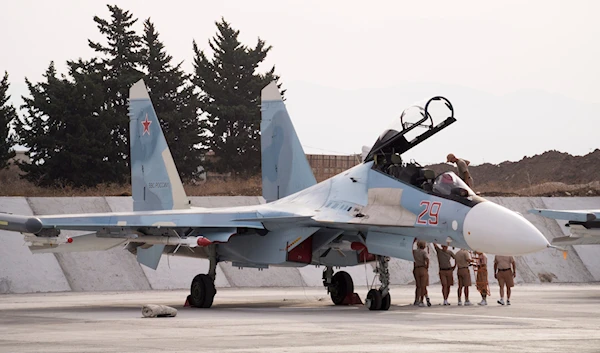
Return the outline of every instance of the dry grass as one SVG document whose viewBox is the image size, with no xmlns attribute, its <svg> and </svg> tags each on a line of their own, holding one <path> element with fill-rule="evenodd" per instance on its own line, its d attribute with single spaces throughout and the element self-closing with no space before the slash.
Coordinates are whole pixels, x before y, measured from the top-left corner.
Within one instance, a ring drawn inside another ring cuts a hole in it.
<svg viewBox="0 0 600 353">
<path fill-rule="evenodd" d="M 494 183 L 489 183 L 475 188 L 483 194 L 498 196 L 504 195 L 505 196 L 596 196 L 600 195 L 600 181 L 595 181 L 585 184 L 567 184 L 560 182 L 547 182 L 520 189 L 512 190 L 500 184 Z"/>
<path fill-rule="evenodd" d="M 70 186 L 46 188 L 39 187 L 30 182 L 25 180 L 20 177 L 20 171 L 16 166 L 12 166 L 6 170 L 0 170 L 0 196 L 50 197 L 100 196 L 131 196 L 131 190 L 130 184 L 103 184 L 90 188 L 75 188 Z M 262 194 L 262 182 L 260 176 L 255 176 L 245 179 L 213 180 L 197 185 L 183 185 L 188 196 L 232 196 L 236 195 L 249 196 L 258 196 Z"/>
<path fill-rule="evenodd" d="M 260 176 L 252 176 L 246 179 L 234 178 L 223 180 L 218 180 L 220 179 L 211 180 L 199 185 L 184 185 L 187 195 L 192 196 L 258 196 L 262 195 L 262 180 Z"/>
<path fill-rule="evenodd" d="M 102 184 L 92 188 L 74 188 L 69 186 L 48 188 L 39 187 L 28 181 L 21 179 L 19 170 L 15 165 L 6 170 L 0 170 L 0 196 L 51 197 L 100 196 L 131 196 L 131 189 L 129 184 L 118 185 L 114 184 Z M 484 196 L 600 196 L 600 181 L 596 181 L 586 184 L 579 184 L 571 185 L 559 182 L 548 182 L 521 189 L 512 190 L 501 183 L 489 183 L 476 186 L 476 190 Z M 187 195 L 192 196 L 260 196 L 262 192 L 262 182 L 260 176 L 252 176 L 245 178 L 212 179 L 204 183 L 195 185 L 189 182 L 184 185 Z"/>
</svg>

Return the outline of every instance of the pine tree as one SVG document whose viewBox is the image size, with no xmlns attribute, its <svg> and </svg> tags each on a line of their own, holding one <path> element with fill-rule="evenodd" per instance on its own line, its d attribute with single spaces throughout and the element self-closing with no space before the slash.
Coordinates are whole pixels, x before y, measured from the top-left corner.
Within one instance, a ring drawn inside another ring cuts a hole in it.
<svg viewBox="0 0 600 353">
<path fill-rule="evenodd" d="M 14 126 L 20 143 L 29 148 L 31 164 L 20 163 L 19 167 L 25 172 L 25 178 L 41 186 L 94 186 L 100 183 L 108 182 L 115 178 L 114 171 L 106 153 L 106 142 L 110 137 L 110 130 L 101 110 L 105 98 L 101 78 L 96 61 L 85 62 L 81 61 L 69 63 L 69 75 L 58 78 L 53 61 L 44 75 L 45 81 L 35 84 L 26 79 L 30 97 L 23 97 L 25 113 Z"/>
<path fill-rule="evenodd" d="M 14 139 L 10 132 L 10 126 L 17 118 L 16 109 L 11 105 L 7 103 L 10 98 L 7 92 L 9 87 L 8 77 L 8 73 L 5 71 L 3 79 L 0 82 L 0 169 L 4 169 L 8 167 L 10 159 L 14 157 L 15 153 L 13 149 Z"/>
<path fill-rule="evenodd" d="M 233 28 L 223 19 L 216 23 L 218 31 L 209 44 L 214 53 L 212 59 L 208 59 L 204 52 L 193 42 L 195 74 L 192 81 L 201 89 L 201 108 L 214 135 L 210 138 L 210 147 L 215 153 L 217 161 L 212 167 L 217 172 L 231 171 L 237 174 L 257 173 L 260 169 L 260 92 L 269 82 L 280 79 L 274 73 L 275 67 L 263 74 L 257 73 L 257 67 L 265 58 L 271 47 L 259 38 L 255 47 L 250 49 L 238 40 L 239 31 Z"/>
<path fill-rule="evenodd" d="M 150 92 L 154 107 L 159 118 L 168 144 L 179 172 L 183 178 L 193 178 L 202 162 L 203 153 L 206 148 L 207 143 L 205 123 L 199 120 L 198 111 L 199 100 L 189 79 L 189 75 L 185 74 L 181 68 L 182 63 L 172 66 L 172 57 L 166 53 L 164 45 L 159 39 L 159 35 L 149 18 L 144 23 L 144 30 L 142 56 L 142 62 L 147 72 L 145 80 Z"/>
<path fill-rule="evenodd" d="M 111 141 L 105 143 L 109 154 L 108 158 L 112 163 L 116 178 L 115 182 L 122 182 L 128 179 L 129 173 L 128 161 L 129 149 L 128 145 L 129 133 L 129 124 L 127 100 L 129 88 L 144 75 L 139 70 L 141 59 L 141 38 L 131 28 L 137 21 L 130 12 L 115 6 L 107 5 L 111 15 L 110 22 L 95 15 L 94 19 L 100 32 L 106 36 L 107 46 L 88 40 L 89 46 L 97 52 L 105 56 L 101 59 L 103 77 L 106 95 L 104 113 L 107 122 L 111 128 Z"/>
</svg>

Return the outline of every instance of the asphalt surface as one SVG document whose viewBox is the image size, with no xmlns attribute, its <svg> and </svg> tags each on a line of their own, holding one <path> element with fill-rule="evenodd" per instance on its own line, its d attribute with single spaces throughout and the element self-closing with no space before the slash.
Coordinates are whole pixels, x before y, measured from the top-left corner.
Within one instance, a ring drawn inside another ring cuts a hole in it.
<svg viewBox="0 0 600 353">
<path fill-rule="evenodd" d="M 441 306 L 440 286 L 429 286 L 433 306 L 422 308 L 412 306 L 414 286 L 392 287 L 392 305 L 389 311 L 369 311 L 363 306 L 333 306 L 322 288 L 301 288 L 219 289 L 213 309 L 198 309 L 183 307 L 186 291 L 162 291 L 30 294 L 0 295 L 0 352 L 297 352 L 569 352 L 600 352 L 600 284 L 570 285 L 549 284 L 545 285 L 523 285 L 514 288 L 511 306 L 498 306 L 498 286 L 493 286 L 488 306 L 457 307 L 455 286 L 451 294 L 451 306 Z M 163 304 L 175 307 L 179 312 L 175 318 L 142 318 L 141 307 L 145 304 Z M 479 294 L 471 294 L 472 303 L 480 300 Z M 356 290 L 364 298 L 367 289 L 363 287 Z"/>
</svg>

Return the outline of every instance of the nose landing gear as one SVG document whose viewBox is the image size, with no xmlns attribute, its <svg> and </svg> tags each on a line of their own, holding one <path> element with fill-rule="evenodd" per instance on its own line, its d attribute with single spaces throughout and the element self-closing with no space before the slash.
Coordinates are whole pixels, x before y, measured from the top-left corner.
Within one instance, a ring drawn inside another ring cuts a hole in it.
<svg viewBox="0 0 600 353">
<path fill-rule="evenodd" d="M 373 271 L 378 274 L 381 285 L 379 289 L 372 288 L 368 293 L 366 299 L 365 304 L 369 310 L 389 310 L 391 303 L 391 297 L 389 293 L 390 274 L 389 273 L 389 264 L 390 258 L 386 256 L 379 256 L 378 254 L 376 269 Z"/>
</svg>

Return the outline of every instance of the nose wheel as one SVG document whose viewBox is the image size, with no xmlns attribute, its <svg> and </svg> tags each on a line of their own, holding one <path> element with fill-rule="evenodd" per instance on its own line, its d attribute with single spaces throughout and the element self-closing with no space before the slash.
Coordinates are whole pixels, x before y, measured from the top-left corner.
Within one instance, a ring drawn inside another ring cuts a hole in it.
<svg viewBox="0 0 600 353">
<path fill-rule="evenodd" d="M 391 304 L 391 297 L 389 293 L 389 285 L 390 281 L 389 268 L 389 264 L 390 258 L 385 256 L 377 256 L 377 264 L 374 272 L 378 274 L 381 285 L 379 289 L 372 288 L 368 293 L 365 302 L 365 306 L 370 310 L 383 310 L 385 311 L 389 309 Z"/>
</svg>

